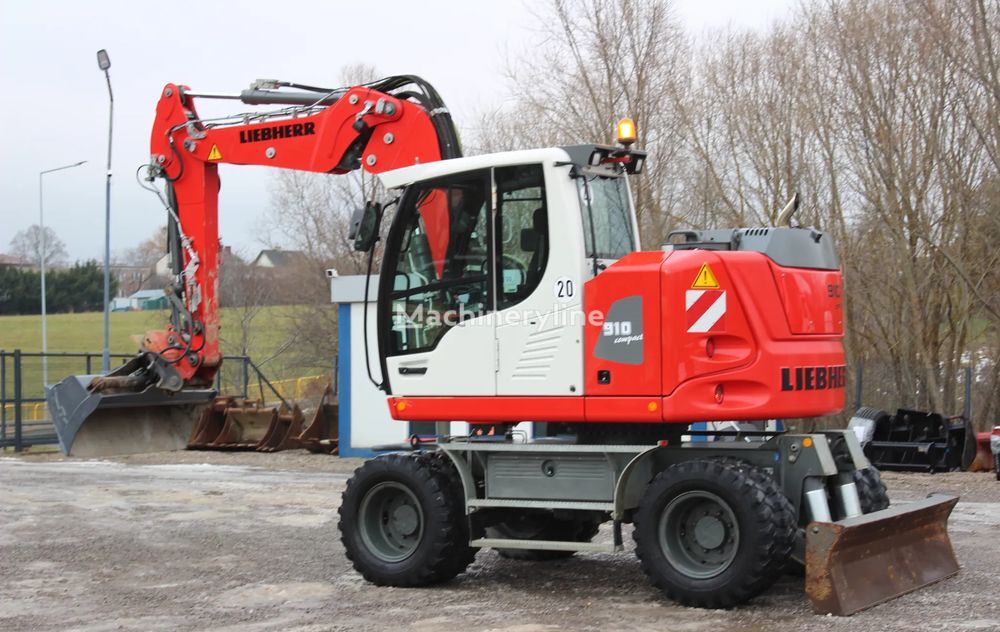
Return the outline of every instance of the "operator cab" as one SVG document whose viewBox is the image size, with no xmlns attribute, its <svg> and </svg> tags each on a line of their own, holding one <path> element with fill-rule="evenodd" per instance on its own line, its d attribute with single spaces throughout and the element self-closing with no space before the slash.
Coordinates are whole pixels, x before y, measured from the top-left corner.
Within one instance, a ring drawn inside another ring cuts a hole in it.
<svg viewBox="0 0 1000 632">
<path fill-rule="evenodd" d="M 584 282 L 636 248 L 638 241 L 634 210 L 625 175 L 639 169 L 645 154 L 592 145 L 585 145 L 468 157 L 414 166 L 380 174 L 385 187 L 402 189 L 399 205 L 386 240 L 378 297 L 378 330 L 381 365 L 388 392 L 400 395 L 478 395 L 581 394 L 583 382 L 582 332 L 584 323 L 581 295 Z"/>
</svg>

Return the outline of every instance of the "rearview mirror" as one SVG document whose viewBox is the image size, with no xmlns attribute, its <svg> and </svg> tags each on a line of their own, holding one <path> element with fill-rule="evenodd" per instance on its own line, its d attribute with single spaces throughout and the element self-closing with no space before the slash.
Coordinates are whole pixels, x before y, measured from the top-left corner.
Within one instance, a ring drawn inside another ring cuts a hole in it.
<svg viewBox="0 0 1000 632">
<path fill-rule="evenodd" d="M 348 237 L 354 241 L 354 250 L 361 252 L 368 252 L 377 241 L 382 210 L 382 205 L 369 201 L 364 207 L 356 210 L 352 218 Z"/>
</svg>

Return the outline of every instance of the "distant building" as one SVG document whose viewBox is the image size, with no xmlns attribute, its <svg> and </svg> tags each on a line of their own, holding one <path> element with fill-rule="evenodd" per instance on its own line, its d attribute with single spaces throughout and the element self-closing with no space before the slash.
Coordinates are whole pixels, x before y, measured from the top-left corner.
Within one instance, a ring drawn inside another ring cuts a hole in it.
<svg viewBox="0 0 1000 632">
<path fill-rule="evenodd" d="M 0 268 L 16 268 L 26 270 L 37 270 L 37 264 L 25 258 L 12 255 L 0 254 Z"/>
<path fill-rule="evenodd" d="M 166 309 L 168 306 L 166 295 L 163 289 L 148 289 L 146 290 L 139 290 L 128 297 L 129 302 L 128 307 L 131 310 L 143 310 Z"/>
<path fill-rule="evenodd" d="M 170 254 L 164 254 L 152 267 L 152 272 L 154 277 L 168 277 L 172 275 L 170 263 Z"/>
<path fill-rule="evenodd" d="M 170 256 L 168 252 L 158 259 L 151 268 L 151 273 L 153 277 L 169 278 L 173 276 L 170 261 Z M 234 261 L 242 261 L 238 255 L 234 253 L 231 246 L 224 246 L 220 252 L 220 267 L 224 266 L 228 263 Z"/>
<path fill-rule="evenodd" d="M 111 267 L 111 275 L 116 279 L 118 288 L 116 296 L 120 298 L 127 297 L 143 288 L 145 281 L 150 278 L 151 272 L 149 266 L 138 266 L 119 264 L 113 264 Z"/>
<path fill-rule="evenodd" d="M 302 251 L 292 250 L 270 249 L 261 250 L 251 264 L 256 267 L 271 268 L 286 268 L 295 266 L 305 262 L 305 255 Z"/>
</svg>

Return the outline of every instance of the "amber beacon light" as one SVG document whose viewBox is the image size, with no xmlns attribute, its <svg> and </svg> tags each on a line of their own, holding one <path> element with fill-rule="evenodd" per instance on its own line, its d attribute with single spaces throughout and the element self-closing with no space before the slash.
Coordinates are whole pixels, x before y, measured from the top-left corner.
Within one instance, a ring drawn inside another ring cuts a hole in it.
<svg viewBox="0 0 1000 632">
<path fill-rule="evenodd" d="M 636 127 L 633 119 L 624 116 L 617 124 L 616 132 L 617 142 L 624 146 L 628 146 L 635 142 L 636 138 Z"/>
</svg>

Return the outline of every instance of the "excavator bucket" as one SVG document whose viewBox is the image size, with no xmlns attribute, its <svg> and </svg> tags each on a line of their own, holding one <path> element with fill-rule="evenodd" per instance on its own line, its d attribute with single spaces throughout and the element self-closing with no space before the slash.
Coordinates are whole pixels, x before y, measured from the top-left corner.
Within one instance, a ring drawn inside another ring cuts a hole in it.
<svg viewBox="0 0 1000 632">
<path fill-rule="evenodd" d="M 806 591 L 815 612 L 821 614 L 848 615 L 955 575 L 959 568 L 947 531 L 947 520 L 958 501 L 956 496 L 933 495 L 927 499 L 832 523 L 813 522 L 806 529 Z"/>
<path fill-rule="evenodd" d="M 302 432 L 304 417 L 297 404 L 290 409 L 283 404 L 281 408 L 267 407 L 260 403 L 248 400 L 241 400 L 231 397 L 218 397 L 204 410 L 187 443 L 188 450 L 254 450 L 270 452 L 301 447 L 299 436 Z"/>
<path fill-rule="evenodd" d="M 314 453 L 320 453 L 337 454 L 339 447 L 338 406 L 333 401 L 332 389 L 329 385 L 324 392 L 312 420 L 299 437 L 300 446 Z"/>
<path fill-rule="evenodd" d="M 94 387 L 103 377 L 90 375 L 69 377 L 46 389 L 47 405 L 63 452 L 68 455 L 83 457 L 98 457 L 183 449 L 201 411 L 217 394 L 212 389 L 184 390 L 174 393 L 149 385 L 136 392 L 126 388 L 101 390 Z"/>
<path fill-rule="evenodd" d="M 211 445 L 221 432 L 225 422 L 225 414 L 228 407 L 234 404 L 235 399 L 231 397 L 216 397 L 210 405 L 204 408 L 187 442 L 187 449 L 195 450 L 202 449 L 211 449 Z"/>
<path fill-rule="evenodd" d="M 301 447 L 300 435 L 303 429 L 304 417 L 297 404 L 290 410 L 283 406 L 278 411 L 273 424 L 256 450 L 263 452 L 272 452 L 289 449 L 293 449 Z"/>
<path fill-rule="evenodd" d="M 231 403 L 225 410 L 224 422 L 217 436 L 206 446 L 211 449 L 244 450 L 251 450 L 256 449 L 267 435 L 271 427 L 275 424 L 278 413 L 276 409 L 265 407 L 259 403 L 247 401 Z"/>
</svg>

